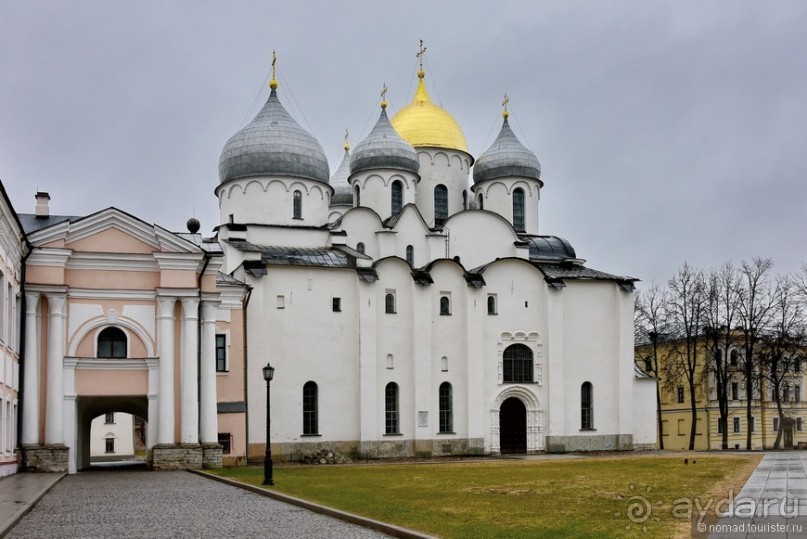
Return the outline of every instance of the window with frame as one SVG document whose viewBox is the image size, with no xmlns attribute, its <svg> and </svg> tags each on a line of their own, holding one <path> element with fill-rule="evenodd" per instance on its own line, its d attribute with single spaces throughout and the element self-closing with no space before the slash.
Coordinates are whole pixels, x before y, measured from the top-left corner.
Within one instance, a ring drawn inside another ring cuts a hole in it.
<svg viewBox="0 0 807 539">
<path fill-rule="evenodd" d="M 789 402 L 789 388 L 788 384 L 784 384 L 782 388 L 782 402 Z"/>
<path fill-rule="evenodd" d="M 216 372 L 227 372 L 228 370 L 226 348 L 226 334 L 215 334 L 215 346 L 216 368 Z"/>
<path fill-rule="evenodd" d="M 127 357 L 127 339 L 126 335 L 120 328 L 114 327 L 107 327 L 98 334 L 97 349 L 97 358 L 113 358 L 118 359 Z"/>
<path fill-rule="evenodd" d="M 497 315 L 496 296 L 492 294 L 487 296 L 487 315 Z"/>
<path fill-rule="evenodd" d="M 333 312 L 341 312 L 341 298 L 339 297 L 333 297 L 332 300 L 332 308 Z"/>
<path fill-rule="evenodd" d="M 737 434 L 741 432 L 741 419 L 738 417 L 734 417 L 733 420 L 733 433 Z"/>
<path fill-rule="evenodd" d="M 390 314 L 396 314 L 396 308 L 395 293 L 391 291 L 388 291 L 385 296 L 385 313 Z"/>
<path fill-rule="evenodd" d="M 653 364 L 652 357 L 649 356 L 644 358 L 644 362 L 645 372 L 649 373 L 653 372 Z"/>
<path fill-rule="evenodd" d="M 303 435 L 318 435 L 318 387 L 315 382 L 309 381 L 304 384 L 303 389 Z"/>
<path fill-rule="evenodd" d="M 584 382 L 581 386 L 581 430 L 593 430 L 593 388 L 591 382 Z"/>
<path fill-rule="evenodd" d="M 483 210 L 484 208 L 483 200 L 483 196 L 481 192 L 480 192 L 477 198 L 477 205 L 479 210 Z"/>
<path fill-rule="evenodd" d="M 114 424 L 115 422 L 115 416 L 114 412 L 109 412 L 105 414 L 105 419 L 104 423 L 107 424 Z"/>
<path fill-rule="evenodd" d="M 739 384 L 736 382 L 732 382 L 731 386 L 731 390 L 732 400 L 739 400 Z"/>
<path fill-rule="evenodd" d="M 796 429 L 799 433 L 800 432 L 803 430 L 803 426 L 802 419 L 803 418 L 799 417 L 797 418 L 796 419 Z"/>
<path fill-rule="evenodd" d="M 718 434 L 722 434 L 723 433 L 724 425 L 724 421 L 722 418 L 718 417 L 717 425 L 718 429 Z"/>
<path fill-rule="evenodd" d="M 302 192 L 296 189 L 293 193 L 293 219 L 302 219 Z"/>
<path fill-rule="evenodd" d="M 361 204 L 361 193 L 360 186 L 356 185 L 354 188 L 354 202 L 356 207 L 360 206 Z"/>
<path fill-rule="evenodd" d="M 773 420 L 773 430 L 774 432 L 778 432 L 779 428 L 779 419 L 778 417 L 774 417 Z"/>
<path fill-rule="evenodd" d="M 105 437 L 105 453 L 114 453 L 115 451 L 115 439 L 111 437 L 107 437 L 106 439 Z"/>
<path fill-rule="evenodd" d="M 512 198 L 513 210 L 513 226 L 517 232 L 525 232 L 525 217 L 524 213 L 525 197 L 524 191 L 520 188 L 516 188 L 513 192 Z"/>
<path fill-rule="evenodd" d="M 795 385 L 794 388 L 794 402 L 800 402 L 801 400 L 801 389 L 800 385 Z"/>
<path fill-rule="evenodd" d="M 440 184 L 434 187 L 434 206 L 435 226 L 442 226 L 448 217 L 448 190 L 445 185 Z"/>
<path fill-rule="evenodd" d="M 394 215 L 400 212 L 402 208 L 403 204 L 403 185 L 400 180 L 396 180 L 392 183 L 391 190 L 391 214 Z"/>
<path fill-rule="evenodd" d="M 507 383 L 529 383 L 533 382 L 533 352 L 529 347 L 523 344 L 517 343 L 509 346 L 503 351 L 503 381 Z"/>
<path fill-rule="evenodd" d="M 755 431 L 755 416 L 751 416 L 750 421 L 749 428 L 750 426 L 750 430 L 753 434 Z"/>
<path fill-rule="evenodd" d="M 218 433 L 218 444 L 222 446 L 222 454 L 230 454 L 232 451 L 232 437 L 230 433 Z"/>
<path fill-rule="evenodd" d="M 414 267 L 414 248 L 411 244 L 406 246 L 405 254 L 407 263 L 412 267 Z"/>
<path fill-rule="evenodd" d="M 685 398 L 684 387 L 682 386 L 678 386 L 677 389 L 677 402 L 680 403 L 684 403 Z"/>
<path fill-rule="evenodd" d="M 451 315 L 450 302 L 450 298 L 444 294 L 440 299 L 440 315 Z"/>
<path fill-rule="evenodd" d="M 359 253 L 364 254 L 365 254 L 365 244 L 362 242 L 358 242 L 356 246 L 356 249 Z"/>
<path fill-rule="evenodd" d="M 399 411 L 399 393 L 398 384 L 391 382 L 387 384 L 385 391 L 385 434 L 400 434 Z"/>
<path fill-rule="evenodd" d="M 439 433 L 453 433 L 453 397 L 451 384 L 447 382 L 443 382 L 439 388 Z"/>
</svg>

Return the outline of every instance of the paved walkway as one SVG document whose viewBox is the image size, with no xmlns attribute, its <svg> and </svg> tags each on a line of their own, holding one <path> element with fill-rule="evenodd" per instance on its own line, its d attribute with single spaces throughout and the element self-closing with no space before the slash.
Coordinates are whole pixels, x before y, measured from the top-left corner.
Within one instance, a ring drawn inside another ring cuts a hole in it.
<svg viewBox="0 0 807 539">
<path fill-rule="evenodd" d="M 65 475 L 60 473 L 24 474 L 20 473 L 0 478 L 0 538 L 16 522 L 51 488 Z"/>
<path fill-rule="evenodd" d="M 250 538 L 381 538 L 385 535 L 196 475 L 185 472 L 97 471 L 66 476 L 15 526 L 11 529 L 5 539 L 40 538 L 56 539 L 101 537 L 106 538 L 222 538 L 227 537 Z M 18 474 L 24 484 L 28 478 L 46 474 Z M 1 483 L 3 490 L 8 484 Z"/>
<path fill-rule="evenodd" d="M 740 493 L 735 496 L 734 502 L 724 517 L 706 531 L 711 533 L 708 539 L 736 539 L 767 538 L 786 539 L 807 537 L 807 452 L 801 451 L 767 453 L 749 479 Z"/>
</svg>

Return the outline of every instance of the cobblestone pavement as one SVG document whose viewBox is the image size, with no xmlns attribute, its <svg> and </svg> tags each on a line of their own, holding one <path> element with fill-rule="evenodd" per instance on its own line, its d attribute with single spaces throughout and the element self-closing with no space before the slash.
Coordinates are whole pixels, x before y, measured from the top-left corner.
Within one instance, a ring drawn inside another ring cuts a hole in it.
<svg viewBox="0 0 807 539">
<path fill-rule="evenodd" d="M 5 539 L 40 538 L 56 539 L 67 538 L 223 538 L 227 537 L 250 538 L 381 538 L 385 535 L 186 472 L 99 471 L 81 473 L 64 477 L 9 533 Z"/>
</svg>

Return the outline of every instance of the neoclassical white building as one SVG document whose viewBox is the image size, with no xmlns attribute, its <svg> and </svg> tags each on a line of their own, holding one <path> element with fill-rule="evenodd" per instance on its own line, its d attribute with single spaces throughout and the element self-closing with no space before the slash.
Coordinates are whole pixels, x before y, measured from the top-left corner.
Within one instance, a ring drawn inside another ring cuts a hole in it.
<svg viewBox="0 0 807 539">
<path fill-rule="evenodd" d="M 422 69 L 415 98 L 390 120 L 383 101 L 376 125 L 331 174 L 322 146 L 283 109 L 273 76 L 269 98 L 254 120 L 227 140 L 221 155 L 216 190 L 221 216 L 212 238 L 200 236 L 198 221 L 189 220 L 189 233 L 173 233 L 112 207 L 87 216 L 51 215 L 47 195 L 40 192 L 35 213 L 19 215 L 32 249 L 25 266 L 22 426 L 23 466 L 29 469 L 76 471 L 90 464 L 90 421 L 99 415 L 120 412 L 143 418 L 150 463 L 156 468 L 233 465 L 263 458 L 266 441 L 266 385 L 260 370 L 269 362 L 275 369 L 271 400 L 272 449 L 276 458 L 297 459 L 306 450 L 324 448 L 365 457 L 630 449 L 655 445 L 655 381 L 635 376 L 633 364 L 633 279 L 589 269 L 566 240 L 539 232 L 539 201 L 543 182 L 538 158 L 516 139 L 506 115 L 496 142 L 475 159 L 455 118 L 429 99 Z"/>
</svg>

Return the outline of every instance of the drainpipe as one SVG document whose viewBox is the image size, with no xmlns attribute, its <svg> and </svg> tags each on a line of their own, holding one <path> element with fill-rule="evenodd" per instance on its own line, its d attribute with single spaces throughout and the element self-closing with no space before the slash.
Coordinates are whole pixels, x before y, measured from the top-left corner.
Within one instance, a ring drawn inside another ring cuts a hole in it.
<svg viewBox="0 0 807 539">
<path fill-rule="evenodd" d="M 248 382 L 248 345 L 248 326 L 247 322 L 248 316 L 248 305 L 250 301 L 252 292 L 252 287 L 248 285 L 246 294 L 242 303 L 242 327 L 243 339 L 242 348 L 244 365 L 243 370 L 243 379 L 245 410 L 245 460 L 248 464 L 249 458 L 249 441 L 250 437 L 248 415 L 249 417 Z"/>
<path fill-rule="evenodd" d="M 22 452 L 21 434 L 23 431 L 23 414 L 25 394 L 22 382 L 24 378 L 26 363 L 25 353 L 26 337 L 26 324 L 27 316 L 25 316 L 27 307 L 26 302 L 25 288 L 26 274 L 26 264 L 27 260 L 32 253 L 33 247 L 23 232 L 24 243 L 28 250 L 21 260 L 20 290 L 21 296 L 21 308 L 22 314 L 18 313 L 20 318 L 18 346 L 19 368 L 19 378 L 18 399 L 19 403 L 18 408 L 17 426 L 16 435 L 16 450 L 20 456 Z"/>
<path fill-rule="evenodd" d="M 211 258 L 207 253 L 203 251 L 204 259 L 204 263 L 200 272 L 197 278 L 198 301 L 197 310 L 197 362 L 197 394 L 198 398 L 197 407 L 201 401 L 201 373 L 202 365 L 201 361 L 202 349 L 202 341 L 201 337 L 202 325 L 202 280 Z M 197 416 L 197 438 L 200 438 L 200 432 L 201 412 Z"/>
</svg>

